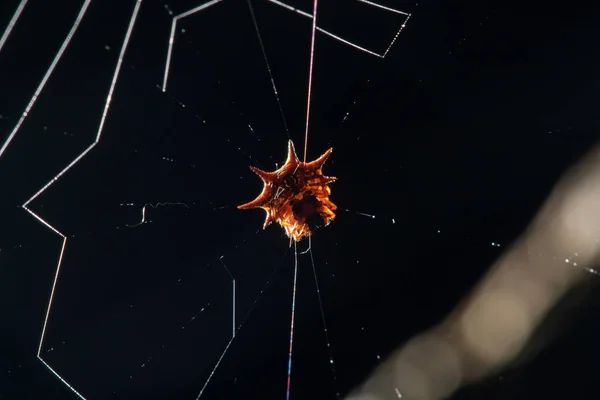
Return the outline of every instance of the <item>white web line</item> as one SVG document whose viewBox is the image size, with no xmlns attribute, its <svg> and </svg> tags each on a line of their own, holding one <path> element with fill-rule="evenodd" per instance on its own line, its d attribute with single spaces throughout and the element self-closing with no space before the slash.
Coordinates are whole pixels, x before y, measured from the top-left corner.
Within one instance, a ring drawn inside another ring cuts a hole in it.
<svg viewBox="0 0 600 400">
<path fill-rule="evenodd" d="M 9 35 L 16 24 L 20 16 L 28 1 L 29 0 L 21 0 L 21 1 L 9 23 L 4 33 L 0 39 L 0 51 L 1 53 L 3 47 L 7 40 Z"/>
<path fill-rule="evenodd" d="M 328 31 L 316 26 L 316 30 L 354 48 L 377 57 L 384 58 L 386 57 L 389 51 L 406 25 L 412 14 L 388 7 L 383 6 L 373 2 L 364 0 L 355 0 L 366 4 L 387 11 L 402 15 L 406 17 L 400 28 L 390 42 L 385 51 L 381 53 L 362 47 Z M 277 0 L 267 0 L 268 2 L 282 7 L 310 19 L 314 18 L 311 14 L 288 5 L 281 1 Z"/>
<path fill-rule="evenodd" d="M 67 387 L 82 400 L 87 399 L 78 391 L 42 358 L 41 353 L 59 276 L 67 241 L 67 236 L 54 227 L 29 208 L 29 204 L 43 193 L 86 155 L 99 143 L 110 106 L 126 50 L 143 0 L 137 0 L 121 49 L 115 69 L 95 139 L 93 143 L 89 146 L 62 170 L 24 203 L 22 207 L 35 218 L 58 235 L 63 239 L 59 258 L 47 307 L 37 352 L 37 358 Z M 21 120 L 3 147 L 3 152 L 16 133 L 18 129 L 44 87 L 47 81 L 63 54 L 88 7 L 91 0 L 87 0 L 64 43 L 37 90 Z M 198 399 L 209 383 L 236 335 L 236 317 L 235 313 L 236 291 L 236 280 L 224 263 L 220 260 L 232 281 L 232 336 L 217 362 L 199 394 Z M 180 18 L 190 15 L 202 8 L 202 6 L 179 15 Z M 142 211 L 142 223 L 145 222 L 146 204 Z M 168 203 L 160 203 L 156 205 L 148 205 L 154 207 Z M 183 203 L 173 203 L 179 205 L 189 206 Z M 213 4 L 223 0 L 213 0 Z M 205 8 L 211 4 L 204 4 Z"/>
<path fill-rule="evenodd" d="M 177 15 L 173 18 L 170 35 L 169 37 L 167 55 L 163 80 L 162 91 L 166 93 L 168 78 L 173 52 L 177 23 L 180 19 L 205 10 L 211 6 L 224 0 L 213 0 L 208 2 Z M 284 126 L 289 138 L 289 131 L 281 103 L 270 66 L 258 27 L 258 26 L 250 0 L 247 0 L 247 2 L 249 9 L 257 35 L 259 44 L 264 58 L 271 83 L 278 105 Z M 252 130 L 252 128 L 249 124 L 250 129 Z"/>
<path fill-rule="evenodd" d="M 181 19 L 206 9 L 211 6 L 224 0 L 213 0 L 208 2 L 173 17 L 170 36 L 164 75 L 163 82 L 162 91 L 165 92 L 167 84 L 168 77 L 172 55 L 175 36 L 177 23 L 179 19 Z"/>
<path fill-rule="evenodd" d="M 217 361 L 206 380 L 203 386 L 197 395 L 196 400 L 200 399 L 215 373 L 224 357 L 229 349 L 234 339 L 235 339 L 237 330 L 236 325 L 235 307 L 236 301 L 236 282 L 234 277 L 226 265 L 223 261 L 223 256 L 219 257 L 219 261 L 223 267 L 224 267 L 232 281 L 232 335 L 226 346 Z"/>
<path fill-rule="evenodd" d="M 356 0 L 358 1 L 375 7 L 396 13 L 407 16 L 410 16 L 410 14 L 405 12 L 381 5 L 370 1 L 364 0 Z"/>
<path fill-rule="evenodd" d="M 390 12 L 402 15 L 406 17 L 401 26 L 389 44 L 384 52 L 380 53 L 364 48 L 341 37 L 323 29 L 316 25 L 316 30 L 329 36 L 347 45 L 364 52 L 380 58 L 385 58 L 410 18 L 411 14 L 375 3 L 367 0 L 355 0 L 366 4 Z M 162 91 L 166 92 L 172 57 L 176 31 L 177 22 L 181 19 L 204 10 L 224 0 L 212 0 L 173 17 L 170 34 L 163 79 Z M 269 2 L 294 12 L 311 19 L 313 18 L 312 14 L 300 10 L 286 4 L 278 0 L 266 0 Z M 275 88 L 275 96 L 279 96 Z"/>
<path fill-rule="evenodd" d="M 232 338 L 235 337 L 236 328 L 235 307 L 235 300 L 236 286 L 235 279 L 233 275 L 229 269 L 223 261 L 223 256 L 219 257 L 219 261 L 223 266 L 232 280 L 233 303 L 232 322 Z"/>
<path fill-rule="evenodd" d="M 87 10 L 91 0 L 85 0 L 83 5 L 72 27 L 43 78 L 27 106 L 13 130 L 0 149 L 0 159 L 8 146 L 14 138 L 19 130 L 22 124 L 28 115 L 53 72 L 56 66 L 62 57 L 77 29 Z"/>
<path fill-rule="evenodd" d="M 62 233 L 28 207 L 30 203 L 41 195 L 55 182 L 73 167 L 99 143 L 114 91 L 121 68 L 124 56 L 143 0 L 137 0 L 121 49 L 110 86 L 95 139 L 89 146 L 61 171 L 25 202 L 22 206 L 27 212 L 63 239 L 62 244 L 42 329 L 37 353 L 37 357 L 51 372 L 75 394 L 80 398 L 86 400 L 83 396 L 63 378 L 42 358 L 41 353 L 60 271 L 66 246 L 67 236 Z M 68 34 L 26 108 L 17 124 L 0 150 L 0 157 L 14 138 L 25 119 L 28 115 L 64 53 L 81 22 L 92 0 L 86 0 Z M 177 20 L 189 16 L 223 0 L 213 0 L 200 6 L 194 8 L 173 18 L 163 85 L 163 92 L 166 87 Z M 235 323 L 235 304 L 236 282 L 226 266 L 225 267 L 232 279 L 233 310 L 232 315 L 232 336 L 208 378 L 204 386 L 198 395 L 198 399 L 208 384 L 235 337 L 237 329 Z M 353 47 L 382 58 L 387 54 L 387 50 L 381 55 L 360 47 L 318 27 L 315 29 Z M 9 28 L 12 29 L 27 1 L 23 0 L 3 37 L 4 42 L 8 36 Z M 268 0 L 275 4 L 287 6 L 274 0 Z M 407 15 L 407 20 L 411 15 L 396 11 L 401 14 Z M 393 44 L 395 37 L 388 47 L 388 51 Z M 403 24 L 396 37 L 397 37 L 405 25 Z M 363 1 L 367 4 L 375 5 L 369 2 Z M 294 10 L 302 15 L 302 11 Z"/>
<path fill-rule="evenodd" d="M 235 310 L 235 297 L 236 289 L 235 280 L 229 269 L 222 260 L 223 256 L 220 257 L 219 261 L 225 268 L 232 279 L 233 289 L 233 327 L 234 325 L 232 336 L 227 344 L 208 377 L 198 394 L 195 400 L 199 400 L 203 394 L 223 359 L 229 349 L 239 330 L 242 328 L 252 312 L 258 301 L 270 284 L 272 277 L 279 268 L 287 252 L 275 268 L 271 273 L 271 277 L 269 278 L 257 297 L 254 301 L 244 317 L 237 327 L 236 325 Z"/>
<path fill-rule="evenodd" d="M 309 247 L 305 252 L 309 252 L 313 273 L 317 295 L 319 301 L 319 305 L 321 316 L 321 320 L 323 325 L 325 336 L 327 349 L 329 357 L 329 361 L 330 365 L 333 375 L 334 382 L 337 382 L 337 377 L 333 355 L 331 347 L 331 343 L 327 326 L 321 293 L 318 281 L 314 259 L 312 249 L 312 241 L 309 235 Z M 339 395 L 336 391 L 336 395 L 340 396 Z"/>
<path fill-rule="evenodd" d="M 28 200 L 21 206 L 28 212 L 46 226 L 63 238 L 63 241 L 49 299 L 39 344 L 37 354 L 37 358 L 59 379 L 80 398 L 84 400 L 86 399 L 76 390 L 49 365 L 41 356 L 41 350 L 43 343 L 49 318 L 56 287 L 66 245 L 67 237 L 30 209 L 27 206 L 47 189 L 78 162 L 99 142 L 101 134 L 111 101 L 127 46 L 129 42 L 141 4 L 142 0 L 136 0 L 135 6 L 121 49 L 108 94 L 96 137 L 93 143 Z M 37 91 L 29 105 L 32 105 L 40 92 L 63 52 L 80 22 L 91 0 L 87 0 L 78 17 L 66 40 Z"/>
<path fill-rule="evenodd" d="M 288 136 L 291 140 L 290 134 L 283 110 L 282 106 L 276 86 L 270 64 L 268 60 L 266 52 L 258 26 L 258 25 L 252 5 L 251 0 L 247 0 L 247 2 L 252 19 L 257 35 L 258 40 L 266 66 L 271 82 L 271 84 L 280 112 L 285 129 Z"/>
</svg>

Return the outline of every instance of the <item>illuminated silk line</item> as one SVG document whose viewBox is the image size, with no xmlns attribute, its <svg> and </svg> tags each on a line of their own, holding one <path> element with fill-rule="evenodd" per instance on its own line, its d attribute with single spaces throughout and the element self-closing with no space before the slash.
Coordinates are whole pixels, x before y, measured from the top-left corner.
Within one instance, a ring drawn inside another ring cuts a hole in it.
<svg viewBox="0 0 600 400">
<path fill-rule="evenodd" d="M 220 264 L 224 267 L 228 275 L 231 279 L 232 283 L 232 335 L 226 346 L 220 356 L 210 373 L 205 382 L 203 386 L 197 395 L 196 400 L 200 399 L 211 380 L 219 366 L 229 349 L 236 335 L 238 329 L 240 329 L 243 323 L 237 328 L 236 327 L 235 307 L 236 297 L 236 283 L 235 279 L 233 275 L 227 266 L 223 261 L 223 255 L 219 259 Z M 254 306 L 254 303 L 250 310 L 251 311 Z"/>
<path fill-rule="evenodd" d="M 395 13 L 401 14 L 402 15 L 409 16 L 410 14 L 388 7 L 369 1 L 365 0 L 357 0 L 357 1 L 388 11 Z"/>
<path fill-rule="evenodd" d="M 243 318 L 239 325 L 235 326 L 235 305 L 234 306 L 233 320 L 235 328 L 233 334 L 221 355 L 212 370 L 196 398 L 196 400 L 200 399 L 211 380 L 232 343 L 239 331 L 245 324 L 263 294 L 267 289 L 271 282 L 271 280 L 274 275 L 279 269 L 283 261 L 287 255 L 287 251 L 271 273 L 271 277 L 267 281 Z M 233 300 L 235 304 L 235 279 L 223 262 L 221 256 L 220 261 L 227 270 L 232 279 L 233 285 Z"/>
<path fill-rule="evenodd" d="M 31 99 L 16 125 L 0 149 L 0 159 L 7 148 L 18 132 L 21 126 L 31 110 L 53 72 L 56 66 L 62 57 L 72 38 L 75 34 L 87 10 L 91 0 L 86 0 L 83 5 L 77 17 L 68 34 L 40 83 L 34 93 Z"/>
<path fill-rule="evenodd" d="M 297 281 L 298 259 L 297 242 L 294 242 L 294 251 L 295 257 L 293 291 L 291 317 L 288 362 L 288 370 L 286 396 L 286 400 L 290 400 L 291 375 L 293 348 L 294 324 Z M 313 7 L 313 19 L 311 43 L 309 72 L 308 93 L 307 104 L 306 121 L 304 151 L 304 161 L 306 163 L 308 134 L 309 125 L 310 107 L 314 53 L 316 21 L 318 0 L 314 0 Z"/>
<path fill-rule="evenodd" d="M 213 0 L 208 2 L 177 15 L 173 17 L 167 53 L 167 56 L 163 80 L 162 91 L 166 92 L 167 83 L 174 43 L 177 23 L 179 20 L 196 13 L 204 10 L 213 5 L 224 0 Z"/>
<path fill-rule="evenodd" d="M 4 34 L 0 38 L 0 51 L 1 51 L 9 36 L 12 30 L 16 24 L 22 12 L 28 1 L 29 0 L 22 0 L 17 8 L 6 29 L 5 30 Z"/>
<path fill-rule="evenodd" d="M 167 88 L 168 78 L 170 70 L 177 27 L 177 22 L 181 19 L 199 12 L 203 11 L 216 4 L 224 0 L 212 0 L 175 16 L 172 21 L 170 36 L 169 37 L 167 55 L 163 80 L 162 91 L 166 92 Z M 262 54 L 266 64 L 270 79 L 272 88 L 275 95 L 286 132 L 289 138 L 289 130 L 277 89 L 275 83 L 271 67 L 267 57 L 262 38 L 259 31 L 258 26 L 252 5 L 250 0 L 247 0 L 247 2 L 257 35 Z"/>
<path fill-rule="evenodd" d="M 334 381 L 334 385 L 337 380 L 337 376 L 335 368 L 334 360 L 331 348 L 331 344 L 327 327 L 324 311 L 323 303 L 317 276 L 313 254 L 311 247 L 311 237 L 309 237 L 309 249 L 307 250 L 309 253 L 313 271 L 313 275 L 315 280 L 315 284 L 318 297 L 321 316 L 322 322 L 324 329 L 325 336 L 328 353 L 329 357 L 329 361 L 332 371 Z"/>
<path fill-rule="evenodd" d="M 390 42 L 385 51 L 381 53 L 362 47 L 356 44 L 317 26 L 316 25 L 316 30 L 328 36 L 349 46 L 366 53 L 381 58 L 385 58 L 400 34 L 406 26 L 411 14 L 393 8 L 380 5 L 371 1 L 361 0 L 356 0 L 362 3 L 386 11 L 405 16 L 405 19 L 401 25 L 400 29 L 397 32 L 394 37 Z M 312 18 L 313 16 L 309 13 L 303 11 L 293 7 L 279 0 L 267 0 L 271 3 L 279 6 L 307 18 Z"/>
<path fill-rule="evenodd" d="M 232 274 L 229 269 L 223 261 L 223 257 L 222 255 L 219 259 L 220 262 L 227 272 L 232 281 L 232 340 L 234 336 L 235 338 L 236 330 L 235 306 L 236 282 L 234 277 Z"/>
<path fill-rule="evenodd" d="M 295 307 L 296 295 L 297 281 L 298 261 L 297 242 L 294 242 L 294 255 L 295 257 L 293 290 L 292 305 L 291 319 L 290 336 L 289 344 L 288 365 L 287 385 L 286 396 L 286 400 L 290 400 L 291 374 L 292 361 L 293 343 L 294 327 Z"/>
<path fill-rule="evenodd" d="M 357 1 L 366 5 L 380 9 L 384 11 L 404 16 L 405 17 L 400 27 L 386 48 L 383 52 L 378 52 L 365 48 L 321 28 L 313 21 L 313 32 L 316 30 L 328 36 L 353 48 L 379 58 L 383 59 L 386 57 L 401 33 L 405 28 L 411 16 L 411 14 L 389 7 L 378 4 L 372 1 L 364 0 L 357 0 Z M 289 5 L 279 0 L 268 0 L 269 3 L 276 5 L 288 10 L 296 13 L 306 18 L 313 19 L 313 15 Z M 342 126 L 350 114 L 349 110 L 343 117 L 341 122 Z M 314 19 L 316 20 L 316 15 Z"/>
<path fill-rule="evenodd" d="M 287 123 L 277 89 L 275 83 L 270 64 L 267 57 L 265 48 L 262 40 L 253 8 L 250 0 L 247 0 L 247 2 L 251 15 L 258 39 L 264 60 L 266 64 L 267 69 L 271 82 L 272 88 L 274 92 L 278 105 L 285 129 L 289 139 L 291 139 Z"/>
<path fill-rule="evenodd" d="M 101 119 L 96 138 L 93 143 L 37 192 L 24 203 L 22 207 L 35 218 L 58 235 L 63 239 L 58 262 L 49 299 L 37 353 L 37 357 L 48 369 L 53 374 L 75 394 L 81 399 L 85 400 L 85 397 L 80 393 L 43 359 L 41 355 L 41 351 L 45 336 L 60 271 L 66 246 L 67 236 L 59 231 L 28 207 L 28 205 L 40 195 L 85 156 L 99 141 L 104 124 L 110 105 L 114 90 L 121 67 L 124 55 L 140 8 L 142 0 L 137 0 L 121 49 Z M 87 0 L 82 8 L 69 34 L 62 47 L 36 93 L 42 89 L 45 82 L 57 63 L 73 35 L 83 16 L 91 0 Z M 37 96 L 35 95 L 30 104 L 31 106 Z"/>
<path fill-rule="evenodd" d="M 305 130 L 304 153 L 304 162 L 306 162 L 307 152 L 308 133 L 309 129 L 310 107 L 311 100 L 312 82 L 313 69 L 315 40 L 317 12 L 318 0 L 314 0 L 313 7 L 313 19 L 311 41 L 309 73 L 308 91 L 307 102 L 306 121 Z"/>
</svg>

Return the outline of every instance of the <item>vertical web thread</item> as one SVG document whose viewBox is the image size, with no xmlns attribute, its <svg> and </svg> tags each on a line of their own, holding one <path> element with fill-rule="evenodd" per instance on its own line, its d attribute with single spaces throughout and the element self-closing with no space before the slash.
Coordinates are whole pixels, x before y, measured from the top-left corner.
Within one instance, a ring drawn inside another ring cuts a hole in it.
<svg viewBox="0 0 600 400">
<path fill-rule="evenodd" d="M 294 327 L 295 305 L 296 297 L 297 279 L 298 263 L 297 242 L 294 242 L 294 255 L 295 259 L 294 264 L 294 278 L 293 287 L 292 308 L 291 315 L 290 338 L 289 344 L 288 365 L 287 385 L 286 396 L 286 400 L 290 399 L 291 373 L 292 361 L 293 343 Z"/>
<path fill-rule="evenodd" d="M 311 102 L 312 82 L 313 68 L 314 54 L 315 40 L 316 26 L 317 12 L 318 0 L 314 0 L 313 7 L 313 18 L 312 31 L 311 42 L 310 55 L 309 74 L 308 91 L 307 102 L 306 121 L 305 128 L 304 151 L 304 162 L 306 162 L 307 154 L 308 133 L 309 129 L 310 107 Z"/>
</svg>

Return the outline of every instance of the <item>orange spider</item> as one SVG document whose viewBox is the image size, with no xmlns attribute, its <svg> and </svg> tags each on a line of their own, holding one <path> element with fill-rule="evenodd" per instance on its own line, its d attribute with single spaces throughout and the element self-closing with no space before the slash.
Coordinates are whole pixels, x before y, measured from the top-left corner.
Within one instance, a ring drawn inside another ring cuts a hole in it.
<svg viewBox="0 0 600 400">
<path fill-rule="evenodd" d="M 249 168 L 262 179 L 264 186 L 260 195 L 251 202 L 238 206 L 238 209 L 263 208 L 267 214 L 263 229 L 267 227 L 273 221 L 281 225 L 290 239 L 290 246 L 293 240 L 298 241 L 305 237 L 309 237 L 317 228 L 328 225 L 335 217 L 336 205 L 328 199 L 331 192 L 328 184 L 337 180 L 337 178 L 324 176 L 321 168 L 333 150 L 332 147 L 314 161 L 308 162 L 300 162 L 297 156 L 291 139 L 288 144 L 288 158 L 284 165 L 276 171 L 266 172 L 252 166 Z"/>
</svg>

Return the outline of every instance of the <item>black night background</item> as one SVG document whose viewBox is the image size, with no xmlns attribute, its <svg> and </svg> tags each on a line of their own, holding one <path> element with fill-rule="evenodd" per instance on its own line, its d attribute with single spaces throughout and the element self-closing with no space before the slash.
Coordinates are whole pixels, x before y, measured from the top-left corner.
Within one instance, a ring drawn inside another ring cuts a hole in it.
<svg viewBox="0 0 600 400">
<path fill-rule="evenodd" d="M 288 139 L 303 157 L 311 45 L 311 18 L 267 0 L 224 0 L 177 20 L 165 89 L 165 69 L 174 17 L 203 4 L 203 0 L 91 1 L 60 58 L 56 56 L 87 1 L 78 0 L 56 2 L 3 0 L 0 5 L 0 34 L 12 30 L 0 42 L 0 144 L 7 144 L 0 154 L 0 399 L 196 399 L 202 389 L 201 399 L 283 399 L 286 395 L 295 253 L 281 227 L 273 224 L 263 231 L 264 211 L 235 208 L 259 195 L 263 184 L 248 166 L 273 171 L 285 161 Z M 314 233 L 309 253 L 307 239 L 297 243 L 298 266 L 290 399 L 341 399 L 402 343 L 445 317 L 527 225 L 563 172 L 597 142 L 599 129 L 600 58 L 598 10 L 584 2 L 376 1 L 411 17 L 358 1 L 318 1 L 317 27 L 380 55 L 406 24 L 383 58 L 316 31 L 307 149 L 308 161 L 334 147 L 323 174 L 337 177 L 330 199 L 339 206 L 335 221 Z M 584 285 L 568 295 L 532 339 L 531 354 L 510 368 L 457 391 L 452 399 L 593 399 L 598 397 L 599 277 L 589 273 Z M 313 0 L 286 0 L 285 4 L 312 15 Z M 26 3 L 17 20 L 12 19 L 21 4 Z"/>
</svg>

